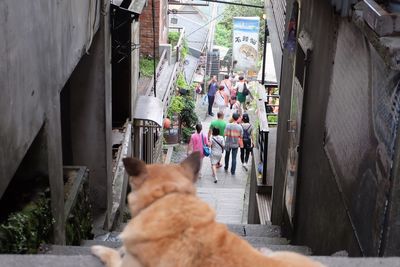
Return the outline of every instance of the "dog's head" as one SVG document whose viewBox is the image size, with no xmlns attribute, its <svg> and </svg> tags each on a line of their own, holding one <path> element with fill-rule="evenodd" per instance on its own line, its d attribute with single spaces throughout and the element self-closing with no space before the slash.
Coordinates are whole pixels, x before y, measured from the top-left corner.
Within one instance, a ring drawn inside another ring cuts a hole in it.
<svg viewBox="0 0 400 267">
<path fill-rule="evenodd" d="M 158 199 L 167 194 L 176 192 L 188 194 L 195 194 L 196 190 L 194 184 L 198 177 L 201 165 L 201 157 L 199 152 L 195 152 L 190 155 L 180 164 L 168 164 L 170 165 L 158 164 L 146 165 L 145 162 L 135 158 L 127 158 L 123 159 L 124 166 L 129 176 L 129 181 L 132 191 L 128 196 L 128 201 L 131 214 L 134 216 L 141 210 L 145 208 Z"/>
</svg>

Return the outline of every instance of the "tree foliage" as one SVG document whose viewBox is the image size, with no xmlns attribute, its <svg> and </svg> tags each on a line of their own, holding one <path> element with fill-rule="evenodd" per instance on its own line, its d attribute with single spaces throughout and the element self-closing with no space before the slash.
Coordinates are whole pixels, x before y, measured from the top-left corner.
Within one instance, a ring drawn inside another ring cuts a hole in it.
<svg viewBox="0 0 400 267">
<path fill-rule="evenodd" d="M 216 36 L 215 40 L 217 45 L 225 46 L 231 48 L 233 38 L 232 34 L 233 26 L 233 17 L 253 17 L 257 16 L 260 17 L 260 27 L 259 44 L 262 44 L 264 39 L 265 26 L 264 19 L 262 18 L 264 10 L 265 9 L 259 8 L 242 6 L 238 5 L 226 5 L 223 14 L 222 19 L 218 23 L 216 27 Z M 257 5 L 262 6 L 265 2 L 261 0 L 254 0 L 238 1 L 236 0 L 233 2 L 246 4 Z"/>
</svg>

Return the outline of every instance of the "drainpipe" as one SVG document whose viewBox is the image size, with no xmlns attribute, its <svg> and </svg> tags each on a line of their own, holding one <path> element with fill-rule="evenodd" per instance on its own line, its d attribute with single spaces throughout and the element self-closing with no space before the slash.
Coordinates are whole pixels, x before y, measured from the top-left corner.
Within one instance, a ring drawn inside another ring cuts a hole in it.
<svg viewBox="0 0 400 267">
<path fill-rule="evenodd" d="M 388 6 L 388 8 L 389 12 L 394 13 L 399 13 L 400 11 L 400 0 L 390 0 Z"/>
</svg>

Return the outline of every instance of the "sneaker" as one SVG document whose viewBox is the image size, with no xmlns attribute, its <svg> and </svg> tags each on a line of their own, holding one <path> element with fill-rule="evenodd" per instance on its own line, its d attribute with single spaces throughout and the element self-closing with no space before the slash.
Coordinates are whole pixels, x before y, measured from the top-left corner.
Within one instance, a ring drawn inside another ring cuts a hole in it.
<svg viewBox="0 0 400 267">
<path fill-rule="evenodd" d="M 223 165 L 222 164 L 218 162 L 216 166 L 217 168 L 221 168 Z"/>
<path fill-rule="evenodd" d="M 225 172 L 228 172 L 228 168 L 224 168 Z"/>
<path fill-rule="evenodd" d="M 216 115 L 213 113 L 208 114 L 211 116 L 212 116 Z"/>
<path fill-rule="evenodd" d="M 243 163 L 242 166 L 246 171 L 248 170 L 247 167 L 247 163 Z"/>
<path fill-rule="evenodd" d="M 218 178 L 216 177 L 214 177 L 214 183 L 217 183 L 218 182 Z"/>
</svg>

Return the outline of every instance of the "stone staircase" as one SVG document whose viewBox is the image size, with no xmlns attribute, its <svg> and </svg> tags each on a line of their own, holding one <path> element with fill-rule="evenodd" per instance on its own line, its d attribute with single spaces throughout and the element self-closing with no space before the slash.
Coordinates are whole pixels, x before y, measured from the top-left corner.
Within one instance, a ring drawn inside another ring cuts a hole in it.
<svg viewBox="0 0 400 267">
<path fill-rule="evenodd" d="M 253 247 L 260 248 L 266 247 L 274 251 L 291 251 L 307 255 L 311 255 L 311 251 L 308 247 L 302 246 L 296 246 L 290 245 L 287 239 L 281 237 L 280 227 L 276 226 L 268 225 L 232 224 L 227 224 L 229 230 L 237 234 L 250 243 Z M 100 236 L 93 240 L 84 240 L 80 246 L 68 246 L 50 245 L 45 248 L 45 254 L 52 255 L 90 255 L 90 247 L 94 245 L 102 245 L 107 247 L 116 248 L 121 247 L 122 243 L 118 236 L 121 232 L 112 232 L 105 235 Z"/>
<path fill-rule="evenodd" d="M 0 255 L 0 266 L 14 267 L 39 266 L 66 267 L 99 267 L 104 266 L 99 260 L 90 253 L 90 246 L 95 245 L 101 245 L 119 249 L 121 245 L 121 241 L 118 237 L 120 232 L 112 232 L 99 236 L 94 240 L 87 240 L 83 241 L 81 246 L 67 246 L 49 245 L 44 247 L 43 255 Z M 342 267 L 346 266 L 359 267 L 373 267 L 371 266 L 395 267 L 400 266 L 400 259 L 395 257 L 391 258 L 354 258 L 331 256 L 312 256 L 312 251 L 307 247 L 290 245 L 287 239 L 281 237 L 280 227 L 276 226 L 268 225 L 236 224 L 227 224 L 228 228 L 233 232 L 237 234 L 257 248 L 265 247 L 275 251 L 292 251 L 310 256 L 315 259 L 330 267 Z"/>
</svg>

